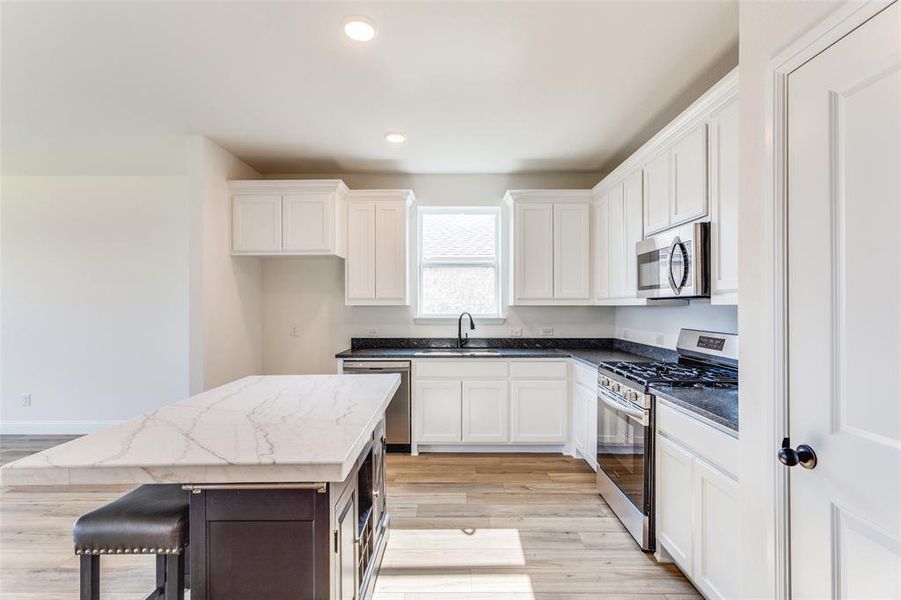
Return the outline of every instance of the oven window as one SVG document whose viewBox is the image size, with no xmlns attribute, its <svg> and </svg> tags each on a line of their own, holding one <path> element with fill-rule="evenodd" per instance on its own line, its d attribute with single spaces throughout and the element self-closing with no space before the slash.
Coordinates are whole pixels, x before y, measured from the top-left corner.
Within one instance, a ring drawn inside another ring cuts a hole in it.
<svg viewBox="0 0 901 600">
<path fill-rule="evenodd" d="M 649 290 L 660 289 L 661 285 L 661 265 L 664 264 L 668 255 L 668 249 L 662 249 L 642 254 L 637 257 L 638 267 L 638 290 Z"/>
<path fill-rule="evenodd" d="M 610 407 L 600 400 L 598 406 L 597 460 L 599 466 L 640 511 L 646 514 L 645 499 L 645 428 L 637 419 Z"/>
</svg>

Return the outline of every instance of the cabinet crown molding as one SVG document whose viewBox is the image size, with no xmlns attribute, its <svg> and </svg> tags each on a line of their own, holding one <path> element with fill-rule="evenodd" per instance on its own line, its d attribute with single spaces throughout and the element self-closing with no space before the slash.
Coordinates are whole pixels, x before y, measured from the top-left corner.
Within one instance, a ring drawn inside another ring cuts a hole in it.
<svg viewBox="0 0 901 600">
<path fill-rule="evenodd" d="M 268 193 L 277 192 L 281 193 L 294 191 L 304 193 L 317 192 L 346 194 L 350 190 L 342 180 L 229 180 L 228 184 L 231 191 L 237 194 Z"/>
<path fill-rule="evenodd" d="M 609 187 L 618 183 L 635 170 L 640 168 L 659 152 L 671 145 L 684 134 L 699 124 L 705 122 L 712 114 L 732 100 L 739 93 L 739 67 L 736 67 L 725 76 L 668 124 L 600 181 L 593 189 L 596 197 L 602 195 Z"/>
<path fill-rule="evenodd" d="M 404 202 L 409 206 L 414 202 L 415 198 L 413 191 L 409 189 L 367 189 L 365 190 L 349 190 L 347 197 L 348 201 L 393 201 Z"/>
<path fill-rule="evenodd" d="M 531 189 L 529 190 L 508 190 L 504 197 L 504 201 L 508 204 L 515 202 L 553 202 L 557 203 L 566 202 L 583 202 L 592 199 L 592 190 L 588 189 Z"/>
</svg>

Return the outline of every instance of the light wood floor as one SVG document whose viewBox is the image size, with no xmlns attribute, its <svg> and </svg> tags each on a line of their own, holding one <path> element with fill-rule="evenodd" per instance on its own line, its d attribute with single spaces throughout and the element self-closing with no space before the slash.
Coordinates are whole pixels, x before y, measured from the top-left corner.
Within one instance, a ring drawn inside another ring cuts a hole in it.
<svg viewBox="0 0 901 600">
<path fill-rule="evenodd" d="M 389 505 L 392 516 L 392 533 L 376 587 L 376 600 L 685 600 L 700 596 L 674 566 L 658 564 L 651 555 L 643 554 L 601 498 L 595 493 L 594 475 L 583 462 L 556 455 L 435 455 L 412 456 L 389 455 Z M 78 596 L 78 559 L 72 554 L 71 526 L 77 516 L 125 492 L 127 488 L 48 488 L 0 489 L 0 597 L 4 600 L 75 600 Z M 152 557 L 121 556 L 102 561 L 103 600 L 143 599 L 154 583 Z M 63 441 L 59 438 L 16 438 L 0 437 L 0 462 L 5 462 Z"/>
</svg>

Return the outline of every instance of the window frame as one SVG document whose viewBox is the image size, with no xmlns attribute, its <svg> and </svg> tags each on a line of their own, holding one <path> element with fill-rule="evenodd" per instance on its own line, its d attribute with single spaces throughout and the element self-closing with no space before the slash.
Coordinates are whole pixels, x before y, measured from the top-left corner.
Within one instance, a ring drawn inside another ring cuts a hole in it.
<svg viewBox="0 0 901 600">
<path fill-rule="evenodd" d="M 422 312 L 423 300 L 423 270 L 427 267 L 465 267 L 478 266 L 495 267 L 495 309 L 493 313 L 473 314 L 473 318 L 503 323 L 505 319 L 503 308 L 503 275 L 502 212 L 500 206 L 486 206 L 453 205 L 449 206 L 418 206 L 416 213 L 416 298 L 417 302 L 415 320 L 420 321 L 428 321 L 443 322 L 457 319 L 459 315 L 428 314 Z M 491 261 L 476 259 L 457 259 L 423 260 L 423 216 L 433 214 L 492 214 L 495 218 L 495 259 Z"/>
</svg>

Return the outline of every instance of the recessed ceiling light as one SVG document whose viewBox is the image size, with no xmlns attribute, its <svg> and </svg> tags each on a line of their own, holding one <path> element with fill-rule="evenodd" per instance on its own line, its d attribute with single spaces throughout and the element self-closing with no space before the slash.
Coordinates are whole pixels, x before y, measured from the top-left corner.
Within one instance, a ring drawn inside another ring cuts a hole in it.
<svg viewBox="0 0 901 600">
<path fill-rule="evenodd" d="M 369 18 L 360 16 L 356 16 L 345 19 L 344 28 L 345 34 L 351 39 L 356 41 L 365 42 L 372 40 L 375 36 L 377 32 L 374 22 Z"/>
<path fill-rule="evenodd" d="M 386 142 L 387 141 L 394 144 L 400 144 L 406 142 L 406 135 L 400 132 L 387 132 L 385 135 Z"/>
</svg>

